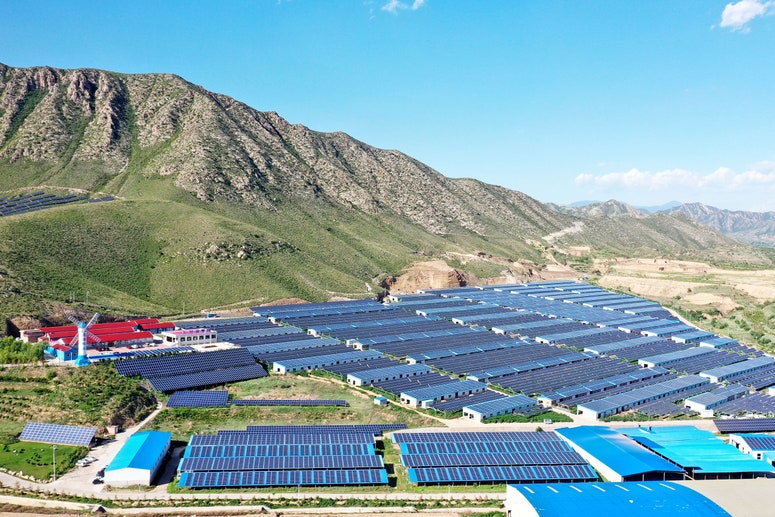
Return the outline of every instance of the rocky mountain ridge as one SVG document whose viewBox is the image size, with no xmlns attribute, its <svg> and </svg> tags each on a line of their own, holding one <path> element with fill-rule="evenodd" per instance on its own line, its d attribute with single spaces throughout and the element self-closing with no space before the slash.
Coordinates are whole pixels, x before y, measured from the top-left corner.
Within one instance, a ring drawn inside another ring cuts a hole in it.
<svg viewBox="0 0 775 517">
<path fill-rule="evenodd" d="M 291 297 L 319 300 L 332 296 L 366 296 L 381 289 L 384 278 L 397 277 L 416 263 L 442 259 L 459 272 L 453 278 L 516 278 L 545 264 L 573 265 L 581 253 L 633 256 L 729 257 L 760 263 L 768 260 L 681 214 L 655 214 L 644 218 L 614 206 L 621 216 L 584 218 L 555 209 L 520 192 L 470 179 L 451 179 L 399 151 L 376 148 L 340 132 L 323 133 L 287 121 L 275 112 L 263 112 L 169 74 L 130 75 L 91 69 L 16 68 L 0 65 L 0 193 L 6 196 L 41 188 L 111 197 L 111 201 L 0 218 L 0 231 L 10 243 L 0 254 L 0 304 L 34 291 L 38 301 L 79 298 L 99 311 L 118 306 L 139 313 L 158 313 L 190 307 L 210 307 Z M 24 243 L 12 238 L 25 233 Z"/>
<path fill-rule="evenodd" d="M 494 216 L 537 237 L 544 230 L 524 224 L 533 218 L 558 228 L 567 223 L 563 218 L 521 193 L 467 179 L 452 180 L 398 151 L 376 149 L 343 133 L 318 133 L 298 124 L 290 124 L 275 112 L 259 112 L 227 96 L 211 93 L 176 76 L 163 74 L 127 75 L 95 70 L 60 70 L 46 67 L 18 69 L 0 65 L 0 160 L 18 164 L 29 162 L 47 171 L 47 183 L 73 183 L 87 189 L 99 186 L 76 173 L 85 164 L 98 168 L 104 182 L 115 178 L 142 155 L 142 174 L 174 177 L 177 186 L 195 194 L 201 200 L 227 199 L 274 210 L 284 197 L 306 200 L 320 199 L 371 214 L 388 211 L 407 218 L 435 234 L 445 234 L 458 226 L 480 234 L 487 230 L 486 219 Z"/>
<path fill-rule="evenodd" d="M 699 203 L 685 203 L 667 212 L 671 213 L 680 212 L 686 214 L 693 219 L 714 229 L 721 233 L 741 242 L 758 245 L 775 246 L 775 212 L 763 212 L 735 211 L 717 208 Z"/>
</svg>

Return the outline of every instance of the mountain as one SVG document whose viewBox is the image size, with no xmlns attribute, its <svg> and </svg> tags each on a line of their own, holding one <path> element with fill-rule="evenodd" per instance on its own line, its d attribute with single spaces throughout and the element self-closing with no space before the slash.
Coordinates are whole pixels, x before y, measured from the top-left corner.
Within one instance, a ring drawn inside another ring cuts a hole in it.
<svg viewBox="0 0 775 517">
<path fill-rule="evenodd" d="M 378 149 L 342 133 L 322 133 L 286 121 L 275 112 L 262 112 L 169 74 L 130 75 L 91 69 L 65 70 L 43 67 L 21 69 L 0 65 L 0 195 L 7 197 L 35 190 L 114 198 L 109 202 L 72 204 L 0 219 L 0 312 L 42 314 L 61 302 L 88 308 L 144 314 L 171 314 L 207 308 L 261 303 L 292 296 L 316 301 L 336 296 L 362 297 L 383 289 L 383 280 L 400 274 L 416 262 L 439 259 L 482 277 L 517 279 L 567 255 L 568 247 L 588 247 L 592 253 L 722 257 L 737 244 L 681 215 L 661 214 L 645 218 L 632 214 L 614 218 L 580 218 L 547 206 L 522 193 L 470 179 L 451 179 L 399 151 Z M 767 261 L 763 256 L 746 251 L 746 261 Z"/>
<path fill-rule="evenodd" d="M 564 213 L 578 217 L 585 218 L 613 217 L 626 216 L 638 218 L 639 217 L 645 217 L 649 214 L 630 205 L 614 200 L 609 200 L 604 202 L 591 202 L 583 204 L 578 203 L 570 206 L 555 205 L 551 205 L 556 209 Z"/>
<path fill-rule="evenodd" d="M 732 211 L 708 206 L 701 203 L 689 203 L 680 205 L 666 212 L 671 213 L 680 212 L 686 214 L 695 220 L 712 228 L 735 240 L 746 243 L 771 247 L 775 246 L 775 212 L 763 212 Z"/>
<path fill-rule="evenodd" d="M 635 207 L 639 210 L 643 211 L 647 213 L 654 213 L 662 211 L 668 211 L 672 209 L 681 205 L 683 203 L 676 201 L 672 201 L 656 206 L 641 206 Z"/>
</svg>

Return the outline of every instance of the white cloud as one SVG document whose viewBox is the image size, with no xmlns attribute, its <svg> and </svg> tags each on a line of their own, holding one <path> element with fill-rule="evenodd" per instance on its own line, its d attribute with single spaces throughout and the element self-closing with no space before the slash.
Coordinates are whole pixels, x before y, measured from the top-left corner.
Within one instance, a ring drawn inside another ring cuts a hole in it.
<svg viewBox="0 0 775 517">
<path fill-rule="evenodd" d="M 659 205 L 671 200 L 678 200 L 682 202 L 692 202 L 697 201 L 721 208 L 755 211 L 775 211 L 775 161 L 763 161 L 750 166 L 743 173 L 724 167 L 704 174 L 677 168 L 654 172 L 634 169 L 624 172 L 616 172 L 605 174 L 586 173 L 577 175 L 575 179 L 577 190 L 575 198 L 613 198 L 638 206 Z"/>
<path fill-rule="evenodd" d="M 757 0 L 741 0 L 735 3 L 730 3 L 726 5 L 722 14 L 721 27 L 727 27 L 734 31 L 740 31 L 746 33 L 750 31 L 748 24 L 755 18 L 772 14 L 775 6 L 775 1 L 769 0 L 765 1 Z"/>
<path fill-rule="evenodd" d="M 425 4 L 426 0 L 414 0 L 411 6 L 405 3 L 400 0 L 389 0 L 380 8 L 383 10 L 389 12 L 393 14 L 397 14 L 401 10 L 411 9 L 412 11 L 417 10 Z"/>
<path fill-rule="evenodd" d="M 603 188 L 643 189 L 651 191 L 665 191 L 677 188 L 708 189 L 727 189 L 736 191 L 756 188 L 757 186 L 770 185 L 775 186 L 775 162 L 759 162 L 743 173 L 738 173 L 728 168 L 723 167 L 704 175 L 698 173 L 677 168 L 657 172 L 643 171 L 635 169 L 625 172 L 617 172 L 600 175 L 586 174 L 579 174 L 574 181 L 580 186 L 588 185 Z"/>
</svg>

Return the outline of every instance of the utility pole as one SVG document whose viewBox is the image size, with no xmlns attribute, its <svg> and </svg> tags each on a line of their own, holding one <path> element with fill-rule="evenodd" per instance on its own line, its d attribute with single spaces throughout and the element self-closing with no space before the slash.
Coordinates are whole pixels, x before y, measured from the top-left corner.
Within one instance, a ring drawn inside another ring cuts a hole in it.
<svg viewBox="0 0 775 517">
<path fill-rule="evenodd" d="M 53 481 L 56 481 L 56 452 L 57 446 L 55 443 L 53 446 L 52 444 L 53 458 Z"/>
</svg>

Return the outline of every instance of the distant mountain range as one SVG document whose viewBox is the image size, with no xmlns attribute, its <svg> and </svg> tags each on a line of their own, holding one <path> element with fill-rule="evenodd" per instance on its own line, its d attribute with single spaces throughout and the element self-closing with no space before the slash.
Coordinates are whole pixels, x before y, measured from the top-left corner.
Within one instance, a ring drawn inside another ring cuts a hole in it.
<svg viewBox="0 0 775 517">
<path fill-rule="evenodd" d="M 287 121 L 275 112 L 263 112 L 169 74 L 130 75 L 91 69 L 17 68 L 0 65 L 0 197 L 42 191 L 113 199 L 103 203 L 73 204 L 0 219 L 0 314 L 42 313 L 56 303 L 76 301 L 87 308 L 143 314 L 174 314 L 188 309 L 266 302 L 289 296 L 320 301 L 335 296 L 364 297 L 389 287 L 385 279 L 401 274 L 414 263 L 439 259 L 483 277 L 524 280 L 547 264 L 573 263 L 579 253 L 633 256 L 728 257 L 730 253 L 756 263 L 770 263 L 767 257 L 752 248 L 741 252 L 736 242 L 680 213 L 659 213 L 647 216 L 618 203 L 601 209 L 602 218 L 547 205 L 520 192 L 470 179 L 451 179 L 399 151 L 378 149 L 341 132 L 323 133 Z"/>
<path fill-rule="evenodd" d="M 552 205 L 557 209 L 565 213 L 584 218 L 629 216 L 634 217 L 646 217 L 650 214 L 659 212 L 671 214 L 678 213 L 686 214 L 694 220 L 716 230 L 725 235 L 740 242 L 755 245 L 771 247 L 775 245 L 775 212 L 762 212 L 734 211 L 717 208 L 699 203 L 685 203 L 673 202 L 657 207 L 636 207 L 614 200 L 602 202 L 579 202 L 566 206 Z"/>
</svg>

